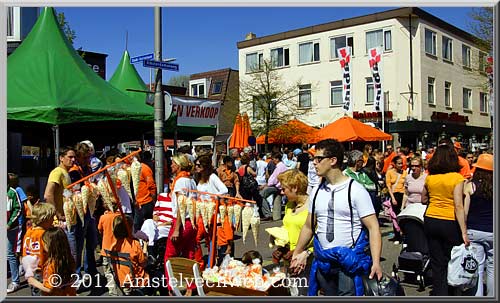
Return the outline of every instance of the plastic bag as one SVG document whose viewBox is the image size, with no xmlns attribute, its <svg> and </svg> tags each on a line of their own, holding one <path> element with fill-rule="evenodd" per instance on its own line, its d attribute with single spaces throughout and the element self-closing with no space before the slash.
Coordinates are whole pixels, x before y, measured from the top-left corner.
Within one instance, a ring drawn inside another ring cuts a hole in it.
<svg viewBox="0 0 500 303">
<path fill-rule="evenodd" d="M 447 276 L 448 284 L 455 287 L 459 287 L 462 291 L 476 286 L 478 279 L 478 271 L 479 263 L 477 259 L 477 247 L 473 245 L 466 247 L 463 243 L 459 246 L 453 246 L 451 253 L 451 258 L 448 264 L 448 274 Z"/>
</svg>

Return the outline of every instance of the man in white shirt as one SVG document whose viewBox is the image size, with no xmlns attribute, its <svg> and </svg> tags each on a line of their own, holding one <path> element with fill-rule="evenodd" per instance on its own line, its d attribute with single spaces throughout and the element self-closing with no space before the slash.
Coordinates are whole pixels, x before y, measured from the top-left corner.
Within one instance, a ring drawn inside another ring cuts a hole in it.
<svg viewBox="0 0 500 303">
<path fill-rule="evenodd" d="M 372 265 L 369 277 L 372 278 L 376 275 L 378 279 L 382 278 L 382 269 L 380 263 L 381 247 L 381 236 L 377 219 L 368 193 L 363 186 L 356 182 L 351 182 L 351 178 L 343 174 L 341 170 L 344 154 L 343 146 L 335 140 L 327 139 L 317 143 L 315 155 L 313 159 L 318 176 L 323 178 L 321 183 L 314 188 L 310 196 L 309 213 L 300 234 L 296 249 L 294 251 L 290 269 L 298 274 L 305 269 L 306 264 L 309 253 L 304 249 L 314 236 L 314 244 L 320 248 L 318 251 L 315 247 L 315 262 L 326 262 L 318 257 L 338 247 L 352 247 L 358 244 L 358 238 L 362 232 L 362 226 L 366 227 L 368 231 Z M 309 286 L 316 285 L 324 290 L 326 296 L 351 296 L 356 294 L 358 287 L 355 283 L 356 279 L 352 278 L 337 260 L 327 260 L 331 270 L 327 273 L 317 269 L 314 275 L 314 281 L 310 281 Z M 309 295 L 318 295 L 313 293 L 316 288 L 310 288 Z M 314 214 L 314 220 L 310 219 Z"/>
<path fill-rule="evenodd" d="M 266 184 L 266 174 L 267 162 L 266 162 L 263 160 L 264 154 L 261 153 L 257 155 L 257 159 L 256 166 L 257 166 L 256 171 L 257 174 L 256 179 L 259 186 L 259 187 Z"/>
</svg>

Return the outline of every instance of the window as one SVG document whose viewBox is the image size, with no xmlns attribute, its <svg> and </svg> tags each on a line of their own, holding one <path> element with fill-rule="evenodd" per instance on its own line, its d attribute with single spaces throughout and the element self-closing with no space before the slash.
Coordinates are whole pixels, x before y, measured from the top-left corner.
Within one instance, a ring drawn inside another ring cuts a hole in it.
<svg viewBox="0 0 500 303">
<path fill-rule="evenodd" d="M 428 77 L 428 88 L 427 92 L 428 96 L 428 103 L 431 104 L 435 105 L 435 79 L 431 77 Z"/>
<path fill-rule="evenodd" d="M 254 53 L 250 54 L 246 54 L 246 72 L 249 73 L 259 71 L 261 71 L 263 67 L 263 54 L 261 53 Z"/>
<path fill-rule="evenodd" d="M 462 45 L 462 56 L 463 66 L 469 68 L 471 67 L 471 51 L 470 47 L 466 46 L 467 45 Z"/>
<path fill-rule="evenodd" d="M 479 71 L 482 72 L 486 72 L 486 62 L 487 54 L 483 52 L 479 51 Z"/>
<path fill-rule="evenodd" d="M 450 61 L 454 61 L 452 59 L 452 39 L 444 36 L 442 38 L 442 53 L 443 59 Z"/>
<path fill-rule="evenodd" d="M 369 104 L 373 104 L 374 102 L 374 86 L 372 77 L 366 77 L 366 103 Z"/>
<path fill-rule="evenodd" d="M 343 100 L 342 96 L 343 88 L 342 81 L 331 81 L 331 96 L 330 105 L 333 106 L 338 106 L 343 104 Z"/>
<path fill-rule="evenodd" d="M 223 91 L 222 90 L 223 81 L 215 81 L 212 87 L 212 94 L 219 94 Z"/>
<path fill-rule="evenodd" d="M 253 97 L 253 104 L 252 102 L 253 110 L 253 120 L 259 120 L 264 118 L 264 112 L 262 108 L 262 101 L 257 97 Z"/>
<path fill-rule="evenodd" d="M 482 93 L 481 91 L 480 96 L 480 112 L 483 113 L 487 113 L 488 111 L 488 95 L 486 93 Z"/>
<path fill-rule="evenodd" d="M 14 8 L 12 7 L 7 7 L 7 36 L 14 36 Z"/>
<path fill-rule="evenodd" d="M 318 62 L 320 59 L 319 46 L 319 42 L 307 42 L 309 43 L 305 43 L 299 44 L 299 64 L 303 64 L 313 62 Z"/>
<path fill-rule="evenodd" d="M 450 107 L 452 106 L 451 93 L 451 83 L 445 81 L 444 88 L 445 86 L 445 107 Z"/>
<path fill-rule="evenodd" d="M 425 51 L 426 53 L 431 55 L 436 56 L 436 33 L 428 29 L 425 29 Z"/>
<path fill-rule="evenodd" d="M 392 50 L 392 35 L 390 30 L 386 30 L 385 32 L 384 30 L 384 50 L 387 51 Z"/>
<path fill-rule="evenodd" d="M 311 85 L 309 84 L 305 84 L 307 85 L 299 85 L 299 107 L 302 108 L 306 108 L 311 107 Z"/>
<path fill-rule="evenodd" d="M 351 56 L 355 55 L 354 54 L 353 36 L 340 36 L 339 37 L 335 37 L 330 39 L 330 53 L 331 51 L 330 58 L 333 59 L 337 59 L 338 57 L 338 49 L 345 48 L 343 47 L 350 46 L 351 48 Z"/>
<path fill-rule="evenodd" d="M 285 66 L 289 66 L 289 50 L 290 49 L 281 47 L 281 48 L 272 49 L 271 52 L 271 63 L 273 68 L 281 67 Z"/>
<path fill-rule="evenodd" d="M 384 32 L 381 28 L 381 30 L 377 30 L 368 32 L 366 32 L 366 51 L 367 53 L 370 48 L 380 47 L 381 50 L 387 51 L 392 49 L 391 35 L 391 31 L 389 30 L 385 30 Z"/>
<path fill-rule="evenodd" d="M 192 84 L 191 87 L 191 96 L 198 97 L 205 97 L 205 85 L 203 84 Z"/>
<path fill-rule="evenodd" d="M 471 108 L 472 90 L 467 88 L 463 88 L 463 109 L 466 110 L 470 110 Z"/>
</svg>

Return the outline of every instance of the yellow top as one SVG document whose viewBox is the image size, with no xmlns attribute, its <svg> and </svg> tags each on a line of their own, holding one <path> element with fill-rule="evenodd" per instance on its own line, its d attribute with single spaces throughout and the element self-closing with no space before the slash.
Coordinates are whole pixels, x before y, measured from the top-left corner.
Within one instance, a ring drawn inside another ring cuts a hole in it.
<svg viewBox="0 0 500 303">
<path fill-rule="evenodd" d="M 305 209 L 300 212 L 294 215 L 293 210 L 292 203 L 288 202 L 285 208 L 285 214 L 283 218 L 283 224 L 285 228 L 288 232 L 288 236 L 290 245 L 290 250 L 294 250 L 296 248 L 299 237 L 301 230 L 305 223 L 307 219 L 308 215 L 308 208 L 303 208 Z M 307 245 L 308 249 L 313 252 L 312 241 Z"/>
<path fill-rule="evenodd" d="M 64 169 L 58 166 L 58 167 L 54 168 L 49 175 L 47 183 L 53 182 L 59 185 L 55 190 L 54 197 L 55 207 L 57 212 L 64 215 L 63 206 L 63 194 L 64 190 L 71 182 L 68 172 Z"/>
<path fill-rule="evenodd" d="M 386 183 L 387 187 L 391 189 L 394 193 L 405 193 L 404 182 L 407 175 L 406 169 L 400 174 L 394 169 L 392 168 L 387 171 L 386 176 Z M 400 176 L 398 181 L 398 175 L 400 175 Z M 396 181 L 398 183 L 395 185 Z"/>
<path fill-rule="evenodd" d="M 425 215 L 433 218 L 445 220 L 455 220 L 454 203 L 453 193 L 456 185 L 464 181 L 464 177 L 458 173 L 453 172 L 451 173 L 432 175 L 428 175 L 425 181 L 425 185 L 429 194 L 429 205 L 427 208 Z"/>
</svg>

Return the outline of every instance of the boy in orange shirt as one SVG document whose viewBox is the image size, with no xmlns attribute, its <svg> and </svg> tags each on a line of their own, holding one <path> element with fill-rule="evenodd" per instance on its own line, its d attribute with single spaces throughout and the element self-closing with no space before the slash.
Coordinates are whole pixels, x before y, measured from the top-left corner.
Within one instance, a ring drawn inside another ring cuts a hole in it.
<svg viewBox="0 0 500 303">
<path fill-rule="evenodd" d="M 105 275 L 107 281 L 108 291 L 110 296 L 118 296 L 117 288 L 114 281 L 112 269 L 108 257 L 106 257 L 105 250 L 111 250 L 112 245 L 117 241 L 113 234 L 113 224 L 115 217 L 120 216 L 117 204 L 113 204 L 114 211 L 108 210 L 100 217 L 98 225 L 98 230 L 102 235 L 101 254 L 103 257 L 103 263 Z"/>
<path fill-rule="evenodd" d="M 45 252 L 42 237 L 46 230 L 52 227 L 56 211 L 55 207 L 49 203 L 37 203 L 32 207 L 31 216 L 32 226 L 27 230 L 23 240 L 23 249 L 22 253 L 23 257 L 30 255 L 38 258 L 38 266 L 34 273 L 34 278 L 43 284 L 43 279 L 42 275 L 43 271 L 43 267 L 47 258 L 47 253 Z M 40 296 L 42 292 L 38 288 L 31 286 L 31 292 L 32 296 Z"/>
</svg>

